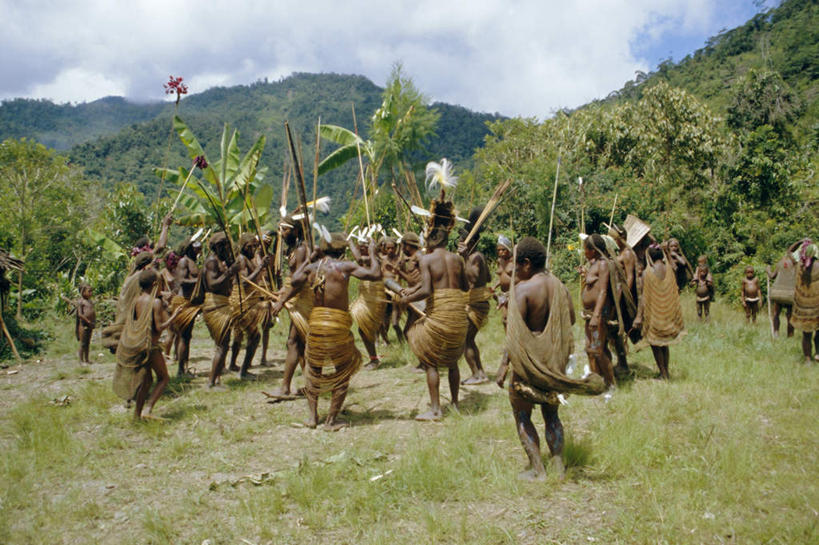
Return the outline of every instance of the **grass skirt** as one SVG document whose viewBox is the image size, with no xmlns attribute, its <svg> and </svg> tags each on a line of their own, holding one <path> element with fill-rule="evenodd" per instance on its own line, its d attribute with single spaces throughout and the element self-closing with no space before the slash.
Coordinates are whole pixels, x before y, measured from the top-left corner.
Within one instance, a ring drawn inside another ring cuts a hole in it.
<svg viewBox="0 0 819 545">
<path fill-rule="evenodd" d="M 439 289 L 426 299 L 425 316 L 417 320 L 407 333 L 407 338 L 412 351 L 423 365 L 435 367 L 451 367 L 456 365 L 463 352 L 468 325 L 467 313 L 468 293 L 457 289 Z"/>
<path fill-rule="evenodd" d="M 332 391 L 340 387 L 346 387 L 351 377 L 360 369 L 362 357 L 356 346 L 351 330 L 352 318 L 349 312 L 327 307 L 313 307 L 309 320 L 309 332 L 306 345 L 306 357 L 307 365 L 305 369 L 306 387 L 308 393 L 315 396 Z"/>
</svg>

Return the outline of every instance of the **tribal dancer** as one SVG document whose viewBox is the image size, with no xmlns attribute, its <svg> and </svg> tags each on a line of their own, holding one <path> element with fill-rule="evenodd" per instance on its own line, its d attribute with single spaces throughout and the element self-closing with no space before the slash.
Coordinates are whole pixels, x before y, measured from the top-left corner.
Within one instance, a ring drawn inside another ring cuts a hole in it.
<svg viewBox="0 0 819 545">
<path fill-rule="evenodd" d="M 511 284 L 506 342 L 512 373 L 509 389 L 509 396 L 519 437 L 529 460 L 529 468 L 519 476 L 527 480 L 544 480 L 546 472 L 541 458 L 539 437 L 530 417 L 535 404 L 540 405 L 545 424 L 545 436 L 551 455 L 551 466 L 560 477 L 564 472 L 562 454 L 564 441 L 562 424 L 558 415 L 560 393 L 595 395 L 605 392 L 606 386 L 602 378 L 594 373 L 578 381 L 566 375 L 566 367 L 573 349 L 572 326 L 575 320 L 573 305 L 567 288 L 553 275 L 545 270 L 546 252 L 542 244 L 533 238 L 525 237 L 517 244 L 515 269 L 516 283 Z M 505 366 L 499 373 L 501 387 L 507 370 Z"/>
<path fill-rule="evenodd" d="M 261 338 L 259 327 L 264 310 L 262 293 L 257 290 L 251 283 L 257 283 L 259 276 L 268 263 L 272 261 L 272 255 L 260 262 L 255 262 L 255 256 L 259 243 L 256 236 L 250 233 L 243 233 L 240 239 L 240 252 L 237 258 L 240 268 L 239 272 L 241 283 L 234 285 L 231 293 L 232 321 L 234 336 L 231 352 L 230 371 L 239 371 L 241 379 L 255 379 L 255 375 L 248 371 Z M 236 367 L 236 360 L 241 347 L 242 339 L 246 334 L 247 342 L 244 359 L 241 368 Z"/>
<path fill-rule="evenodd" d="M 162 302 L 156 295 L 157 272 L 150 268 L 140 272 L 137 279 L 142 293 L 130 302 L 125 323 L 116 352 L 117 365 L 115 371 L 113 383 L 114 392 L 127 401 L 135 400 L 135 419 L 144 418 L 157 419 L 151 415 L 155 404 L 169 382 L 169 378 L 163 354 L 159 342 L 160 333 L 170 325 L 174 317 L 166 314 Z M 149 399 L 148 394 L 153 381 L 152 371 L 157 375 L 157 383 Z M 148 414 L 143 416 L 142 411 L 147 398 Z"/>
<path fill-rule="evenodd" d="M 653 242 L 647 249 L 648 263 L 642 275 L 642 290 L 638 313 L 633 325 L 634 329 L 642 329 L 642 335 L 651 348 L 662 379 L 669 379 L 669 346 L 676 343 L 685 333 L 679 297 L 679 292 L 673 270 L 667 262 L 661 246 Z"/>
<path fill-rule="evenodd" d="M 420 260 L 422 281 L 415 289 L 402 290 L 402 304 L 426 300 L 425 316 L 418 319 L 408 331 L 408 340 L 411 348 L 425 368 L 431 404 L 430 410 L 417 416 L 416 420 L 428 421 L 439 420 L 442 416 L 439 395 L 439 368 L 447 368 L 452 403 L 457 409 L 460 380 L 458 361 L 463 352 L 469 322 L 466 313 L 469 286 L 466 277 L 463 258 L 446 250 L 449 234 L 455 223 L 454 204 L 445 198 L 443 187 L 440 197 L 432 202 L 426 235 L 427 253 Z"/>
<path fill-rule="evenodd" d="M 504 329 L 505 331 L 507 326 L 508 304 L 508 294 L 514 269 L 514 265 L 512 262 L 512 242 L 505 236 L 501 233 L 498 237 L 496 249 L 497 255 L 497 266 L 496 273 L 498 278 L 495 284 L 492 288 L 493 292 L 499 288 L 500 292 L 497 296 L 497 307 L 501 313 Z M 496 383 L 502 388 L 504 380 L 504 375 L 508 366 L 508 354 L 504 346 L 500 365 L 495 378 Z"/>
<path fill-rule="evenodd" d="M 812 339 L 815 350 L 814 361 L 819 362 L 819 247 L 806 238 L 800 246 L 796 253 L 797 262 L 796 281 L 794 296 L 794 308 L 791 322 L 796 329 L 802 330 L 802 349 L 806 364 L 811 363 Z"/>
<path fill-rule="evenodd" d="M 358 328 L 359 334 L 369 357 L 369 363 L 364 367 L 369 370 L 378 369 L 380 361 L 377 355 L 375 343 L 386 314 L 387 302 L 383 281 L 380 277 L 378 280 L 360 280 L 358 287 L 358 296 L 351 305 L 350 312 L 352 317 Z M 351 238 L 349 246 L 356 262 L 363 267 L 369 267 L 376 258 L 371 256 L 369 245 L 363 242 L 356 244 Z"/>
<path fill-rule="evenodd" d="M 303 265 L 293 274 L 291 296 L 302 289 L 307 289 L 314 294 L 314 305 L 310 313 L 306 352 L 307 364 L 305 370 L 306 385 L 305 390 L 309 408 L 308 427 L 315 428 L 318 423 L 318 396 L 331 391 L 332 398 L 325 424 L 325 431 L 336 431 L 348 424 L 337 418 L 347 393 L 351 377 L 360 369 L 361 355 L 356 347 L 351 329 L 353 319 L 348 311 L 348 283 L 351 276 L 362 280 L 377 281 L 382 277 L 374 243 L 370 242 L 369 251 L 371 257 L 369 266 L 365 267 L 342 259 L 347 245 L 345 238 L 342 233 L 332 233 L 330 242 L 322 238 L 320 249 L 324 256 L 320 261 Z M 280 311 L 286 299 L 282 298 L 274 305 L 274 313 Z M 312 289 L 307 288 L 309 280 Z"/>
<path fill-rule="evenodd" d="M 211 236 L 209 242 L 211 252 L 204 264 L 204 275 L 205 297 L 202 311 L 203 317 L 210 334 L 216 345 L 209 378 L 209 388 L 216 388 L 223 370 L 230 342 L 230 331 L 233 318 L 230 297 L 234 277 L 240 269 L 242 264 L 234 260 L 230 266 L 228 262 L 233 260 L 229 250 L 229 242 L 224 232 L 218 232 Z"/>
<path fill-rule="evenodd" d="M 621 226 L 611 225 L 607 234 L 616 242 L 618 253 L 611 263 L 609 269 L 611 284 L 617 304 L 615 308 L 617 318 L 616 323 L 609 325 L 609 338 L 614 348 L 617 358 L 617 363 L 614 369 L 616 378 L 628 376 L 629 370 L 627 359 L 627 335 L 632 329 L 633 320 L 636 316 L 638 301 L 637 295 L 636 268 L 637 257 L 633 250 L 626 244 L 626 232 Z M 639 336 L 633 334 L 631 342 L 639 342 Z"/>
<path fill-rule="evenodd" d="M 586 350 L 591 370 L 604 378 L 607 386 L 611 387 L 615 385 L 615 378 L 611 358 L 611 353 L 608 347 L 608 322 L 616 316 L 612 291 L 610 287 L 610 273 L 604 238 L 598 234 L 593 234 L 584 239 L 584 248 L 585 256 L 589 263 L 585 273 L 582 292 L 583 316 L 585 320 Z"/>
<path fill-rule="evenodd" d="M 476 341 L 477 332 L 486 324 L 490 307 L 489 301 L 492 296 L 492 290 L 488 285 L 490 278 L 490 273 L 484 255 L 476 248 L 482 228 L 477 231 L 468 247 L 464 242 L 469 233 L 469 229 L 463 228 L 461 234 L 457 252 L 465 259 L 465 271 L 467 280 L 469 284 L 469 303 L 467 311 L 469 322 L 465 343 L 464 357 L 472 373 L 470 377 L 461 382 L 465 385 L 481 384 L 489 381 L 481 364 L 480 354 Z M 483 211 L 483 207 L 476 207 L 471 210 L 468 226 L 474 225 Z"/>
<path fill-rule="evenodd" d="M 201 243 L 188 239 L 179 246 L 181 257 L 176 267 L 175 272 L 177 291 L 172 300 L 172 311 L 180 309 L 172 326 L 178 331 L 176 348 L 177 366 L 177 377 L 186 374 L 190 350 L 190 346 L 195 319 L 201 311 L 204 294 L 200 278 L 200 271 L 196 263 L 197 258 L 201 252 Z"/>
<path fill-rule="evenodd" d="M 388 297 L 384 313 L 384 320 L 385 342 L 388 342 L 388 335 L 390 326 L 395 331 L 396 337 L 399 343 L 404 343 L 404 338 L 403 331 L 400 325 L 400 317 L 404 310 L 401 304 L 397 301 L 398 297 Z M 384 280 L 391 279 L 395 279 L 395 275 L 392 271 L 398 268 L 401 262 L 401 258 L 396 240 L 391 237 L 384 237 L 383 242 L 384 253 L 381 260 L 382 266 L 382 273 Z"/>
<path fill-rule="evenodd" d="M 304 370 L 304 353 L 308 330 L 308 320 L 313 304 L 312 292 L 302 287 L 296 291 L 292 286 L 291 278 L 288 278 L 280 294 L 280 300 L 287 300 L 285 307 L 289 311 L 290 325 L 287 342 L 287 349 L 281 386 L 272 393 L 271 397 L 289 398 L 291 394 L 291 383 L 296 367 L 300 364 Z M 303 235 L 302 223 L 288 216 L 282 219 L 279 224 L 282 239 L 286 247 L 288 267 L 291 275 L 309 259 L 309 250 Z"/>
</svg>

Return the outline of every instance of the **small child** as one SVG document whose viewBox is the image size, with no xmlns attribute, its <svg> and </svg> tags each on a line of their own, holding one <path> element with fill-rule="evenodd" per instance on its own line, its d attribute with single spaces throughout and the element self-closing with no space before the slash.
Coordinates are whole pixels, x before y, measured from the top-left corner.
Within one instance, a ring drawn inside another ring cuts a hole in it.
<svg viewBox="0 0 819 545">
<path fill-rule="evenodd" d="M 710 318 L 710 303 L 713 299 L 714 291 L 713 278 L 707 263 L 707 258 L 704 254 L 698 257 L 698 264 L 691 285 L 696 288 L 697 315 L 700 320 L 704 318 L 707 322 Z"/>
<path fill-rule="evenodd" d="M 755 324 L 759 307 L 761 290 L 758 278 L 755 277 L 753 266 L 747 266 L 745 269 L 745 277 L 742 281 L 741 291 L 742 301 L 746 316 L 746 322 Z"/>
<path fill-rule="evenodd" d="M 91 337 L 96 324 L 96 316 L 94 306 L 91 299 L 92 289 L 90 285 L 86 283 L 82 283 L 79 288 L 81 297 L 76 305 L 76 318 L 75 331 L 76 337 L 80 344 L 78 352 L 78 358 L 81 363 L 90 363 L 89 356 L 89 349 Z"/>
</svg>

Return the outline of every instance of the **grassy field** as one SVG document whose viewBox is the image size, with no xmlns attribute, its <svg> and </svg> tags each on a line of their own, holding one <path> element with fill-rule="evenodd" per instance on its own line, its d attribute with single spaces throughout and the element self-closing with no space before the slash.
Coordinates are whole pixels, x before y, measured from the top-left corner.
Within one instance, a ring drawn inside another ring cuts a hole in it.
<svg viewBox="0 0 819 545">
<path fill-rule="evenodd" d="M 227 392 L 211 392 L 204 388 L 212 347 L 204 327 L 197 326 L 192 361 L 201 376 L 191 381 L 174 381 L 156 408 L 168 423 L 135 423 L 111 388 L 113 358 L 96 343 L 90 367 L 76 363 L 70 320 L 58 327 L 49 354 L 0 372 L 0 543 L 192 543 L 197 544 L 328 543 L 534 543 L 819 543 L 819 471 L 817 465 L 819 398 L 819 368 L 802 365 L 798 339 L 771 341 L 766 317 L 755 326 L 744 326 L 739 309 L 714 304 L 711 324 L 697 324 L 691 298 L 684 299 L 688 336 L 671 350 L 671 382 L 653 380 L 656 371 L 649 349 L 630 354 L 636 378 L 622 384 L 612 399 L 571 397 L 560 412 L 567 434 L 567 479 L 528 484 L 515 478 L 525 463 L 506 395 L 493 384 L 463 388 L 461 412 L 450 411 L 441 423 L 421 424 L 412 418 L 427 405 L 424 376 L 411 372 L 415 362 L 406 346 L 379 347 L 386 356 L 383 368 L 355 375 L 344 416 L 353 426 L 335 434 L 301 427 L 307 408 L 304 400 L 268 405 L 261 391 L 272 389 L 280 378 L 284 327 L 277 326 L 271 339 L 277 367 L 260 371 L 261 381 L 247 384 L 226 376 Z M 501 353 L 502 329 L 495 313 L 478 338 L 486 368 L 494 373 Z M 576 351 L 582 351 L 578 328 Z"/>
</svg>

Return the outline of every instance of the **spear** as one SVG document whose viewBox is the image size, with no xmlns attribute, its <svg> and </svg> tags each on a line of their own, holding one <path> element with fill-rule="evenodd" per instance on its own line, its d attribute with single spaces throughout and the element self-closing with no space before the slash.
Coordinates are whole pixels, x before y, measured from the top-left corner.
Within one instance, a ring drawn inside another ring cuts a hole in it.
<svg viewBox="0 0 819 545">
<path fill-rule="evenodd" d="M 612 208 L 610 218 L 609 225 L 613 225 L 613 217 L 615 212 L 618 196 L 616 192 L 614 202 Z"/>
<path fill-rule="evenodd" d="M 498 205 L 503 195 L 511 184 L 512 179 L 508 178 L 496 187 L 495 191 L 468 234 L 464 242 L 468 247 L 471 240 L 475 235 L 480 227 L 488 217 L 495 209 Z M 554 202 L 552 210 L 554 211 Z M 550 233 L 551 231 L 551 224 L 550 226 Z"/>
<path fill-rule="evenodd" d="M 292 136 L 289 123 L 285 120 L 285 129 L 290 151 L 292 161 L 294 165 L 297 181 L 297 187 L 303 211 L 303 216 L 302 220 L 305 238 L 307 242 L 311 255 L 314 248 L 313 239 L 308 212 L 306 191 L 302 167 Z"/>
<path fill-rule="evenodd" d="M 365 178 L 361 152 L 360 148 L 354 103 L 352 106 L 352 111 L 355 135 L 356 135 L 356 143 L 359 167 L 362 181 L 363 195 L 363 201 L 364 199 L 366 217 L 368 226 L 370 226 L 371 222 L 367 198 L 366 182 Z"/>
<path fill-rule="evenodd" d="M 561 160 L 560 156 L 558 156 L 554 185 L 553 196 L 550 219 L 548 235 L 547 240 L 547 256 L 546 260 L 548 266 L 549 263 L 550 253 L 550 249 L 552 237 L 552 231 L 555 209 L 559 171 Z"/>
</svg>

